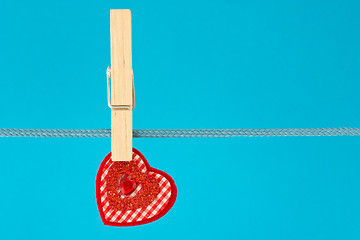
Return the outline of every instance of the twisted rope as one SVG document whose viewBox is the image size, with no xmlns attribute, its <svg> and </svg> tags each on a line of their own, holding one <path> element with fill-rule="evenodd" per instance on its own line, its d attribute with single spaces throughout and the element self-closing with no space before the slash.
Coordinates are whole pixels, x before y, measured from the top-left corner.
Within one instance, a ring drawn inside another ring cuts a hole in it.
<svg viewBox="0 0 360 240">
<path fill-rule="evenodd" d="M 273 129 L 137 129 L 133 130 L 133 137 L 136 138 L 205 138 L 228 137 L 261 137 L 284 136 L 360 136 L 360 128 L 275 128 Z M 93 138 L 106 137 L 111 137 L 111 129 L 16 129 L 0 128 L 0 137 L 83 137 L 81 138 L 89 137 Z"/>
</svg>

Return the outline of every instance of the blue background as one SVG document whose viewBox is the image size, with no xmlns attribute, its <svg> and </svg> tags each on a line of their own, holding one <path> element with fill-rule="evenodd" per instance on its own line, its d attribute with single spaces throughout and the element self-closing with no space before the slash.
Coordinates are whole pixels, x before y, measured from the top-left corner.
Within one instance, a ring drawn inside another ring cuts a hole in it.
<svg viewBox="0 0 360 240">
<path fill-rule="evenodd" d="M 357 1 L 127 1 L 25 1 L 1 0 L 0 8 L 0 128 L 110 128 L 110 111 L 107 106 L 105 71 L 110 62 L 109 9 L 131 8 L 133 18 L 133 62 L 136 90 L 136 108 L 134 112 L 134 128 L 277 128 L 300 127 L 360 127 L 359 89 L 360 39 L 360 5 Z M 156 222 L 142 226 L 127 228 L 108 227 L 102 224 L 95 201 L 95 177 L 100 163 L 110 150 L 110 139 L 70 139 L 0 138 L 1 163 L 0 186 L 0 239 L 253 239 L 360 239 L 360 166 L 359 137 L 275 137 L 266 138 L 191 139 L 134 139 L 134 146 L 142 152 L 153 167 L 166 171 L 175 179 L 178 187 L 178 200 L 168 214 Z"/>
</svg>

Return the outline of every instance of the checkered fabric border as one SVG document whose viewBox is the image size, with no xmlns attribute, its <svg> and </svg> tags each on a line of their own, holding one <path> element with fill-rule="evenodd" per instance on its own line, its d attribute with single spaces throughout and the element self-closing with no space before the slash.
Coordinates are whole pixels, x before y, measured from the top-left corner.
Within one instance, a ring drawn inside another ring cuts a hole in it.
<svg viewBox="0 0 360 240">
<path fill-rule="evenodd" d="M 114 223 L 127 223 L 138 222 L 144 220 L 149 219 L 153 217 L 164 209 L 169 202 L 171 195 L 171 185 L 169 181 L 163 176 L 157 173 L 151 172 L 147 172 L 147 169 L 143 159 L 137 154 L 133 152 L 133 161 L 135 162 L 142 172 L 152 175 L 157 179 L 159 183 L 160 191 L 157 197 L 151 204 L 146 207 L 134 210 L 122 211 L 117 211 L 112 209 L 107 198 L 106 185 L 106 177 L 111 166 L 113 162 L 110 157 L 103 167 L 103 171 L 101 175 L 100 186 L 100 193 L 102 210 L 103 210 L 106 221 Z M 140 184 L 130 196 L 131 197 L 135 196 L 141 189 L 141 185 Z"/>
</svg>

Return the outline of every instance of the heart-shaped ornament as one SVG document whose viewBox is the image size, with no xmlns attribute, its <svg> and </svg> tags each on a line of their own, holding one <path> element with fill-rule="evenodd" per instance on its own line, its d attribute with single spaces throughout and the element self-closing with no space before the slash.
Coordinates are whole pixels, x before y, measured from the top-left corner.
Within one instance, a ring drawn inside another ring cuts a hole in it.
<svg viewBox="0 0 360 240">
<path fill-rule="evenodd" d="M 112 161 L 110 152 L 105 158 L 101 164 L 96 179 L 96 197 L 100 215 L 104 224 L 114 226 L 132 226 L 144 224 L 157 220 L 168 212 L 176 200 L 177 190 L 173 179 L 167 174 L 150 166 L 143 155 L 137 150 L 133 148 L 133 156 L 132 161 L 126 162 Z"/>
</svg>

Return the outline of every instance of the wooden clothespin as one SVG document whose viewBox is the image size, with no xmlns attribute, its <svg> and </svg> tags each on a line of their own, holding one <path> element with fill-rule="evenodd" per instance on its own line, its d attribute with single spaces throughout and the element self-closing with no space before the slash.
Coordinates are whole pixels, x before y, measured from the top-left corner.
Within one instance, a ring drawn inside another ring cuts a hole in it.
<svg viewBox="0 0 360 240">
<path fill-rule="evenodd" d="M 132 111 L 135 105 L 134 97 L 134 89 L 132 63 L 131 25 L 131 13 L 129 9 L 114 9 L 110 11 L 110 27 L 111 49 L 111 71 L 108 67 L 108 103 L 111 110 L 111 138 L 112 160 L 115 161 L 132 161 L 132 136 Z M 111 75 L 111 95 L 110 92 L 109 79 Z"/>
</svg>

